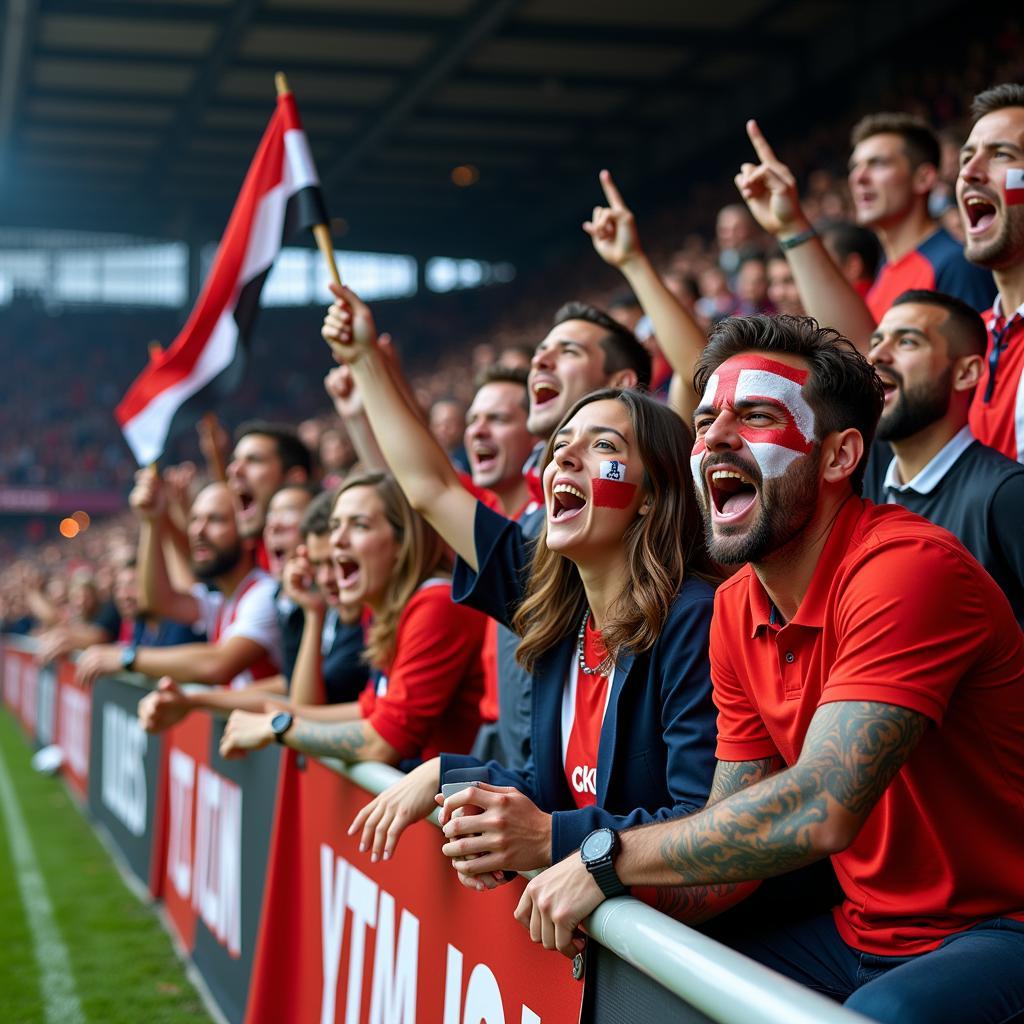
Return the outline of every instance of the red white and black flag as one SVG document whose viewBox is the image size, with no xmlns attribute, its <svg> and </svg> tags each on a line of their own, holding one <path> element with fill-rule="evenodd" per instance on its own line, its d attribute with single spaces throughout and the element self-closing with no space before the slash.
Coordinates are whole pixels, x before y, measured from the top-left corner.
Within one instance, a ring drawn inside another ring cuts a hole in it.
<svg viewBox="0 0 1024 1024">
<path fill-rule="evenodd" d="M 261 288 L 284 241 L 298 231 L 327 221 L 319 181 L 293 95 L 289 91 L 278 97 L 277 106 L 246 177 L 201 294 L 185 326 L 171 346 L 155 356 L 131 386 L 114 413 L 139 464 L 144 466 L 160 459 L 170 438 L 188 429 L 240 384 L 244 369 L 247 340 L 258 309 Z"/>
</svg>

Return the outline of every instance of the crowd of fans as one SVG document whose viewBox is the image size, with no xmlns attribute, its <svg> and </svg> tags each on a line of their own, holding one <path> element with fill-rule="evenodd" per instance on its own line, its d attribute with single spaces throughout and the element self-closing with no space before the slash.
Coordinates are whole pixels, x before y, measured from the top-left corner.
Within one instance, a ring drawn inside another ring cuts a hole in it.
<svg viewBox="0 0 1024 1024">
<path fill-rule="evenodd" d="M 361 810 L 350 828 L 371 858 L 397 856 L 402 830 L 441 802 L 446 854 L 468 888 L 490 889 L 537 868 L 515 915 L 536 941 L 571 956 L 583 948 L 579 925 L 600 901 L 629 891 L 875 1020 L 1010 1020 L 1024 1014 L 1024 900 L 1018 841 L 1024 830 L 1024 539 L 1019 512 L 1024 495 L 1024 86 L 1006 85 L 966 98 L 937 76 L 918 111 L 861 117 L 847 146 L 830 127 L 782 152 L 753 120 L 745 126 L 751 151 L 724 195 L 717 185 L 694 190 L 691 209 L 662 211 L 649 235 L 606 170 L 584 231 L 595 253 L 591 267 L 560 279 L 446 361 L 424 370 L 377 328 L 374 310 L 341 286 L 319 328 L 337 363 L 323 378 L 329 416 L 310 408 L 311 346 L 266 393 L 250 382 L 244 405 L 297 424 L 253 421 L 204 441 L 205 470 L 188 463 L 136 473 L 127 517 L 91 527 L 75 548 L 50 543 L 6 567 L 0 582 L 5 630 L 37 633 L 43 661 L 76 651 L 82 680 L 129 669 L 160 680 L 138 709 L 144 728 L 160 732 L 197 709 L 230 712 L 220 750 L 234 757 L 276 742 L 313 754 L 392 763 L 408 774 Z M 42 482 L 72 462 L 60 435 L 41 464 L 20 455 L 32 433 L 13 437 L 10 482 Z M 106 447 L 85 388 L 75 426 L 117 483 L 129 475 Z M 1017 52 L 1006 38 L 1002 55 L 968 53 L 969 82 L 1016 71 Z M 688 230 L 717 207 L 714 242 Z M 814 164 L 831 140 L 829 167 L 848 157 L 848 177 Z"/>
</svg>

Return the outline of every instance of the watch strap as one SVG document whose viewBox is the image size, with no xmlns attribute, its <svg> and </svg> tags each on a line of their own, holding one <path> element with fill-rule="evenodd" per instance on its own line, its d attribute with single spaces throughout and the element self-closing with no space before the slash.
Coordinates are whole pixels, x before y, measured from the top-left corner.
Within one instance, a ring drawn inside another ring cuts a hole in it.
<svg viewBox="0 0 1024 1024">
<path fill-rule="evenodd" d="M 628 894 L 628 888 L 619 880 L 610 856 L 606 858 L 602 858 L 599 862 L 587 864 L 588 869 L 606 898 L 612 898 Z"/>
</svg>

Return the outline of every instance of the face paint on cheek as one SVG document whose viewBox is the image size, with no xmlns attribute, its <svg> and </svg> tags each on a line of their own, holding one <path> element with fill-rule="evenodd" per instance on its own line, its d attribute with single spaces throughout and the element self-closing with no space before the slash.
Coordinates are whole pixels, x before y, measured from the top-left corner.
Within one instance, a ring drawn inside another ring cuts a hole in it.
<svg viewBox="0 0 1024 1024">
<path fill-rule="evenodd" d="M 1004 194 L 1007 205 L 1019 205 L 1024 204 L 1024 168 L 1007 168 L 1004 184 Z"/>
<path fill-rule="evenodd" d="M 591 479 L 593 502 L 596 507 L 604 507 L 618 509 L 626 509 L 637 492 L 637 485 L 627 481 L 627 468 L 625 463 L 620 460 L 610 460 L 600 462 L 598 477 Z"/>
<path fill-rule="evenodd" d="M 743 406 L 756 403 L 779 407 L 784 413 L 784 424 L 762 429 L 745 423 L 737 427 L 737 433 L 744 439 L 764 478 L 781 476 L 794 460 L 809 453 L 813 449 L 815 434 L 815 416 L 803 395 L 803 387 L 809 375 L 808 371 L 758 356 L 736 356 L 721 365 L 716 373 L 720 377 L 715 406 Z"/>
</svg>

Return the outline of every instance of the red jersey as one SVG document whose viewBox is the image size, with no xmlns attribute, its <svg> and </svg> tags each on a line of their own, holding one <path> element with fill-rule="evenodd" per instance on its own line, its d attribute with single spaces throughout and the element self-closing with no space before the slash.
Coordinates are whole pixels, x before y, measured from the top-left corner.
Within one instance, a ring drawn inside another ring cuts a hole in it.
<svg viewBox="0 0 1024 1024">
<path fill-rule="evenodd" d="M 900 294 L 911 289 L 922 289 L 942 292 L 959 298 L 980 312 L 988 308 L 995 294 L 995 286 L 990 272 L 967 261 L 963 255 L 962 246 L 942 228 L 938 228 L 916 248 L 896 261 L 883 263 L 866 297 L 867 304 L 877 324 Z"/>
<path fill-rule="evenodd" d="M 714 698 L 719 711 L 718 758 L 739 762 L 779 755 L 791 767 L 799 758 L 808 726 L 818 706 L 833 701 L 873 701 L 915 710 L 934 722 L 877 803 L 849 848 L 831 858 L 846 898 L 834 913 L 839 934 L 852 947 L 875 955 L 914 955 L 936 948 L 946 936 L 993 917 L 1010 916 L 1024 921 L 1024 873 L 1021 855 L 1024 808 L 1024 639 L 1002 591 L 952 534 L 905 510 L 850 498 L 837 517 L 801 605 L 791 623 L 777 624 L 766 591 L 749 565 L 723 584 L 716 595 L 710 646 Z"/>
<path fill-rule="evenodd" d="M 399 618 L 393 659 L 385 672 L 375 672 L 359 699 L 362 715 L 403 759 L 417 757 L 425 760 L 442 752 L 468 753 L 480 726 L 480 706 L 483 687 L 481 652 L 486 616 L 472 609 L 452 603 L 450 580 L 427 580 L 411 597 Z"/>
<path fill-rule="evenodd" d="M 562 703 L 562 740 L 564 769 L 570 792 L 578 808 L 594 806 L 596 802 L 596 771 L 601 732 L 610 692 L 609 673 L 589 674 L 580 670 L 578 661 L 573 659 Z M 588 668 L 597 669 L 607 656 L 599 631 L 594 630 L 588 615 L 584 640 L 584 661 Z"/>
<path fill-rule="evenodd" d="M 994 306 L 984 317 L 988 330 L 988 344 L 984 370 L 974 394 L 969 414 L 969 423 L 973 433 L 978 440 L 1014 460 L 1024 462 L 1024 304 L 1007 319 L 1001 309 L 998 296 Z"/>
</svg>

